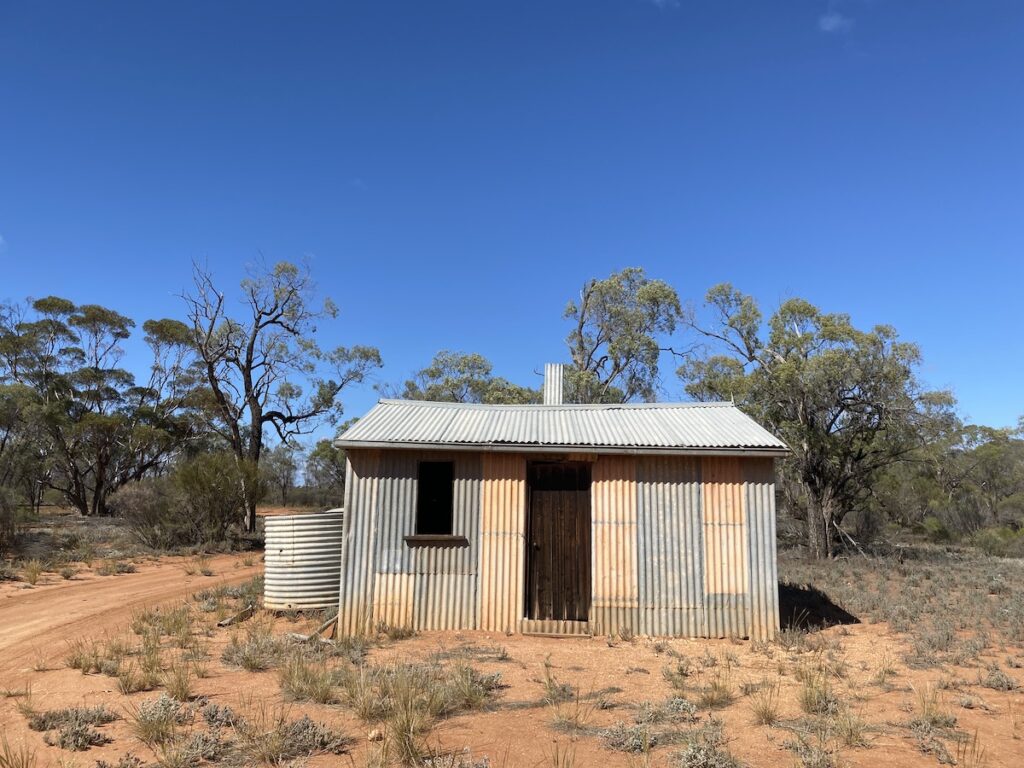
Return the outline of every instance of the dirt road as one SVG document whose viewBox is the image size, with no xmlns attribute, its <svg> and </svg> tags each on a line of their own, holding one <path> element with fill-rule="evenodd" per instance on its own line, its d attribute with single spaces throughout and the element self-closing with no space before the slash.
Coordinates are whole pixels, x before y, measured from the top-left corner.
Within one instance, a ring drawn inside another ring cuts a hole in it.
<svg viewBox="0 0 1024 768">
<path fill-rule="evenodd" d="M 67 642 L 78 637 L 98 638 L 128 624 L 133 612 L 143 607 L 183 598 L 204 588 L 223 583 L 234 584 L 242 582 L 262 572 L 262 563 L 244 567 L 241 555 L 220 555 L 208 560 L 214 576 L 188 575 L 185 571 L 186 558 L 167 558 L 140 566 L 138 572 L 114 576 L 89 576 L 38 588 L 7 591 L 0 598 L 0 687 L 18 686 L 23 675 L 44 660 L 55 667 L 67 650 Z"/>
</svg>

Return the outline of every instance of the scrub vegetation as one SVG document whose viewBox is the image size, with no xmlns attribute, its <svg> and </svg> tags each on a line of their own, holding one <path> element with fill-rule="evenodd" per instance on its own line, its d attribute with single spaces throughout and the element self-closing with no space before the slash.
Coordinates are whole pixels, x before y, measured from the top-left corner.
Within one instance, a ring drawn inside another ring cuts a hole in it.
<svg viewBox="0 0 1024 768">
<path fill-rule="evenodd" d="M 8 731 L 8 760 L 29 760 L 28 768 L 83 754 L 108 766 L 278 765 L 340 754 L 354 766 L 397 766 L 606 765 L 684 768 L 786 765 L 813 766 L 934 765 L 1011 766 L 1022 748 L 1021 687 L 1024 683 L 1024 580 L 1018 578 L 1020 564 L 965 548 L 922 544 L 822 562 L 796 552 L 780 556 L 784 629 L 774 641 L 652 639 L 638 636 L 564 640 L 474 633 L 397 632 L 382 625 L 361 638 L 306 638 L 324 615 L 276 614 L 261 611 L 232 627 L 215 624 L 259 599 L 260 581 L 205 587 L 186 601 L 136 611 L 126 625 L 69 641 L 61 663 L 40 664 L 0 700 L 16 727 Z M 78 685 L 92 692 L 87 705 L 66 697 Z"/>
</svg>

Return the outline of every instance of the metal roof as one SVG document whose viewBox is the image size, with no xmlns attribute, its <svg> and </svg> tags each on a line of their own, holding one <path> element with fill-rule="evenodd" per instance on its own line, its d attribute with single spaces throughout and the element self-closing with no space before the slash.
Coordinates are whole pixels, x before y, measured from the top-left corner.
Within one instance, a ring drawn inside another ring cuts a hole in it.
<svg viewBox="0 0 1024 768">
<path fill-rule="evenodd" d="M 517 451 L 561 451 L 609 453 L 691 453 L 780 455 L 789 452 L 786 445 L 731 403 L 660 403 L 609 405 L 490 405 L 383 399 L 334 442 L 342 448 L 364 447 Z"/>
</svg>

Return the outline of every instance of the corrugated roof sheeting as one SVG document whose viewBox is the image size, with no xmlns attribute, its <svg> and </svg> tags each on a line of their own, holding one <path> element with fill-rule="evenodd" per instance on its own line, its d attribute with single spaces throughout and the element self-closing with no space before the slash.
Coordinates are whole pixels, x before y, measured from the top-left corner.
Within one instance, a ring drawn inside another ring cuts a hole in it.
<svg viewBox="0 0 1024 768">
<path fill-rule="evenodd" d="M 381 400 L 369 413 L 338 438 L 338 445 L 355 447 L 378 444 L 428 446 L 558 446 L 592 448 L 786 451 L 786 445 L 731 403 L 710 403 L 598 405 L 489 405 L 393 400 Z"/>
</svg>

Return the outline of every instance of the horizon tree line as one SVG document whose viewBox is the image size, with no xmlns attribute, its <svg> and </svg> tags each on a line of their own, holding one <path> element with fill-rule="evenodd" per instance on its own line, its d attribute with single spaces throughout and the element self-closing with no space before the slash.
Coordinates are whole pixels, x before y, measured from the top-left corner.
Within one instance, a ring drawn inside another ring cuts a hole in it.
<svg viewBox="0 0 1024 768">
<path fill-rule="evenodd" d="M 847 314 L 827 313 L 801 298 L 788 299 L 766 317 L 754 298 L 725 283 L 711 287 L 699 308 L 681 301 L 675 288 L 633 266 L 602 279 L 591 278 L 564 309 L 568 402 L 608 403 L 656 400 L 665 389 L 661 365 L 671 360 L 679 390 L 692 400 L 731 400 L 787 442 L 793 454 L 779 463 L 779 508 L 800 524 L 809 553 L 822 559 L 876 532 L 883 523 L 923 527 L 938 539 L 994 527 L 1017 532 L 1024 524 L 1024 422 L 1006 430 L 963 424 L 950 392 L 928 390 L 918 378 L 922 352 L 887 325 L 858 329 Z M 364 383 L 384 365 L 378 348 L 358 344 L 323 350 L 316 341 L 318 324 L 336 319 L 337 308 L 329 298 L 320 299 L 308 267 L 284 262 L 250 271 L 240 283 L 241 309 L 236 313 L 208 270 L 195 265 L 191 288 L 182 294 L 182 317 L 147 320 L 141 326 L 150 358 L 147 373 L 138 378 L 123 366 L 123 343 L 136 329 L 135 321 L 109 308 L 52 297 L 0 305 L 0 511 L 19 502 L 37 509 L 49 492 L 83 515 L 110 515 L 110 498 L 119 491 L 206 455 L 227 454 L 234 461 L 242 527 L 253 531 L 257 504 L 270 488 L 286 506 L 303 474 L 305 487 L 324 490 L 320 498 L 340 498 L 344 487 L 344 455 L 327 440 L 303 444 L 315 430 L 342 420 L 342 392 Z M 405 382 L 377 387 L 385 394 L 404 398 L 487 403 L 539 403 L 540 391 L 494 375 L 492 363 L 479 352 L 443 350 Z"/>
</svg>

